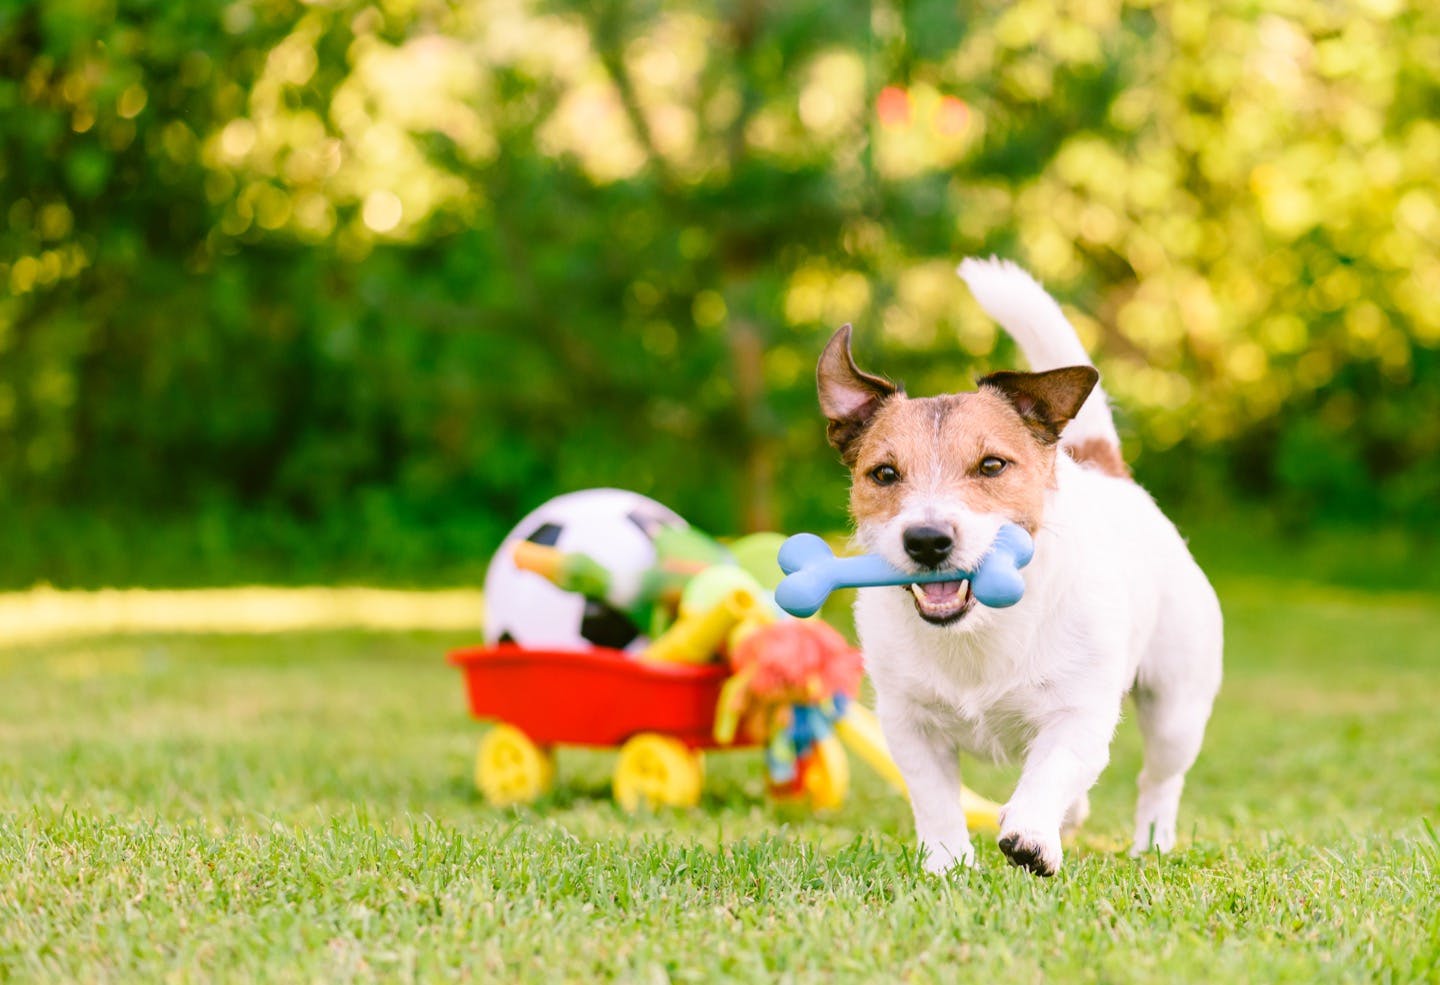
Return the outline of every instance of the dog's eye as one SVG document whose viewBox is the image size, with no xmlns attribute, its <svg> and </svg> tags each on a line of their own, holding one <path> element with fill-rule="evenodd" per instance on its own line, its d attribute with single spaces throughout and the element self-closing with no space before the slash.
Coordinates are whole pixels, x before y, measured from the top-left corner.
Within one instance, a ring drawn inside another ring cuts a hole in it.
<svg viewBox="0 0 1440 985">
<path fill-rule="evenodd" d="M 887 464 L 876 467 L 869 472 L 869 477 L 877 484 L 883 486 L 891 485 L 899 481 L 901 477 L 899 473 L 893 466 Z"/>
<path fill-rule="evenodd" d="M 1003 472 L 1009 463 L 1005 460 L 996 456 L 988 456 L 983 459 L 979 465 L 978 470 L 980 474 L 986 477 L 993 477 L 997 476 Z"/>
</svg>

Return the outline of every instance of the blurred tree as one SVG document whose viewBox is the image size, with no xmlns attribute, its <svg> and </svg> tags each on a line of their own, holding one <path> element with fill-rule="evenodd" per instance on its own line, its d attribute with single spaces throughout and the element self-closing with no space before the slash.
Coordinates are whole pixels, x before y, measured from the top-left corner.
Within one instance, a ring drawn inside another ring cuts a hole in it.
<svg viewBox="0 0 1440 985">
<path fill-rule="evenodd" d="M 1299 4 L 1271 14 L 1242 3 L 1023 0 L 1013 3 L 632 2 L 628 3 L 230 0 L 170 5 L 141 0 L 26 0 L 0 9 L 0 504 L 14 515 L 109 513 L 139 546 L 150 516 L 193 517 L 219 553 L 247 538 L 284 556 L 302 539 L 320 554 L 412 569 L 485 550 L 525 508 L 564 488 L 613 483 L 653 494 L 708 528 L 837 526 L 845 476 L 822 441 L 810 372 L 825 335 L 846 320 L 859 326 L 861 357 L 925 392 L 956 388 L 983 366 L 1013 358 L 952 275 L 958 256 L 991 251 L 1021 259 L 1064 299 L 1128 418 L 1142 476 L 1175 497 L 1270 496 L 1298 516 L 1435 518 L 1440 494 L 1440 255 L 1440 126 L 1433 121 L 1440 13 L 1428 6 Z"/>
</svg>

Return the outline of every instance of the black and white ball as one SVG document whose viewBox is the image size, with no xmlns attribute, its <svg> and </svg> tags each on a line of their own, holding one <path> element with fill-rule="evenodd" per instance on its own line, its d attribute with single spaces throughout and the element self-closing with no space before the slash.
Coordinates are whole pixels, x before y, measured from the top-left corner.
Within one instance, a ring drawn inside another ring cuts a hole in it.
<svg viewBox="0 0 1440 985">
<path fill-rule="evenodd" d="M 486 642 L 514 642 L 525 647 L 584 650 L 596 645 L 620 649 L 644 643 L 643 632 L 623 610 L 640 596 L 642 575 L 656 563 L 655 534 L 664 527 L 687 527 L 686 522 L 667 507 L 636 493 L 615 489 L 591 489 L 566 494 L 547 501 L 520 521 L 497 551 L 488 569 L 484 590 Z M 585 553 L 610 571 L 613 589 L 609 601 L 594 600 L 562 590 L 542 576 L 516 567 L 509 550 L 516 540 L 527 540 L 566 552 Z"/>
</svg>

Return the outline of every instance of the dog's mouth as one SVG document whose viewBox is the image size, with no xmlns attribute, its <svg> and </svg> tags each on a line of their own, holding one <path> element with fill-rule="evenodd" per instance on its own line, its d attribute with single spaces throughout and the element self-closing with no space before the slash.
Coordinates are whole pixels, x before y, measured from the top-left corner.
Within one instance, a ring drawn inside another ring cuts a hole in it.
<svg viewBox="0 0 1440 985">
<path fill-rule="evenodd" d="M 973 608 L 975 602 L 968 579 L 914 584 L 905 587 L 911 594 L 918 616 L 934 625 L 948 625 L 958 621 Z"/>
</svg>

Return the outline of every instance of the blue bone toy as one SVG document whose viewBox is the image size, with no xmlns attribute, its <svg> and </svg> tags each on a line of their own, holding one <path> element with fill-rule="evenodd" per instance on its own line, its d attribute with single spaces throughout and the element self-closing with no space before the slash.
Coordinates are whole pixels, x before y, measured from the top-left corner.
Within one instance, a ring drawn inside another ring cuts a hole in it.
<svg viewBox="0 0 1440 985">
<path fill-rule="evenodd" d="M 778 554 L 779 566 L 787 575 L 776 589 L 775 600 L 782 609 L 797 617 L 806 617 L 816 613 L 831 592 L 841 587 L 862 587 L 969 580 L 974 598 L 986 606 L 998 608 L 1014 605 L 1023 596 L 1024 584 L 1018 570 L 1030 562 L 1034 550 L 1032 538 L 1022 527 L 1007 523 L 1002 525 L 991 548 L 974 572 L 953 570 L 917 574 L 900 571 L 878 555 L 837 558 L 821 537 L 807 533 L 794 535 L 785 541 Z"/>
</svg>

